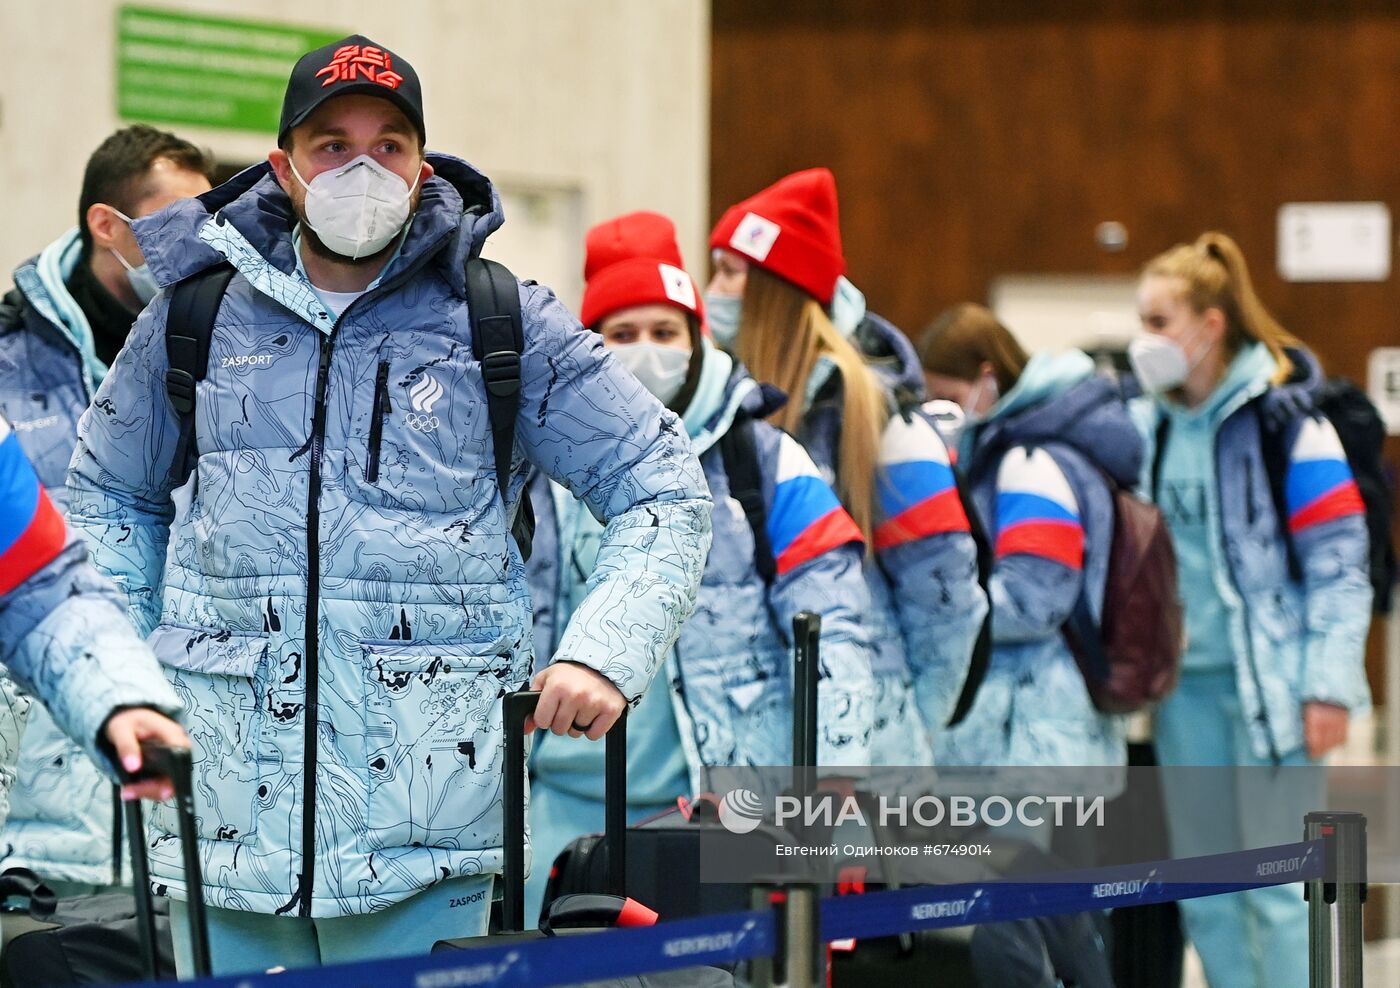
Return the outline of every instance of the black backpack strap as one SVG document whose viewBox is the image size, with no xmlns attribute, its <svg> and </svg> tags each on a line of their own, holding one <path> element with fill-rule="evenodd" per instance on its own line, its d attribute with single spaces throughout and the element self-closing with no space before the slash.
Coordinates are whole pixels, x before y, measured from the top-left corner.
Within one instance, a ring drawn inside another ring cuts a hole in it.
<svg viewBox="0 0 1400 988">
<path fill-rule="evenodd" d="M 507 505 L 513 458 L 515 430 L 521 395 L 521 365 L 524 337 L 517 279 L 503 264 L 473 256 L 465 264 L 466 292 L 471 323 L 473 355 L 480 364 L 487 394 L 488 416 L 491 428 L 498 486 L 503 505 Z M 533 509 L 526 495 L 512 523 L 512 532 L 524 558 L 529 559 L 534 527 Z"/>
<path fill-rule="evenodd" d="M 195 445 L 195 403 L 196 385 L 206 377 L 214 323 L 224 294 L 234 274 L 234 267 L 225 262 L 184 279 L 172 288 L 165 329 L 169 368 L 166 375 L 167 395 L 179 421 L 179 436 L 176 452 L 171 464 L 170 476 L 174 486 L 179 487 L 188 479 L 197 455 Z"/>
<path fill-rule="evenodd" d="M 967 479 L 955 465 L 952 471 L 958 496 L 968 520 L 970 533 L 974 541 L 977 566 L 977 579 L 987 601 L 988 609 L 974 645 L 967 674 L 947 726 L 955 726 L 965 718 L 974 704 L 978 690 L 989 668 L 992 648 L 991 623 L 992 625 L 990 582 L 995 560 L 994 549 L 977 508 Z"/>
<path fill-rule="evenodd" d="M 731 495 L 741 506 L 753 535 L 755 550 L 755 565 L 766 584 L 771 584 L 777 575 L 777 566 L 766 528 L 766 508 L 762 492 L 762 478 L 758 460 L 753 420 L 745 415 L 736 419 L 718 443 Z"/>
<path fill-rule="evenodd" d="M 1151 487 L 1149 493 L 1151 500 L 1155 505 L 1159 500 L 1161 476 L 1166 448 L 1170 438 L 1171 426 L 1171 420 L 1169 416 L 1159 412 L 1159 417 L 1156 427 L 1150 478 Z"/>
<path fill-rule="evenodd" d="M 1296 550 L 1289 525 L 1289 512 L 1287 498 L 1287 477 L 1291 456 L 1286 440 L 1289 430 L 1286 424 L 1277 423 L 1264 411 L 1261 400 L 1255 400 L 1252 404 L 1258 427 L 1262 458 L 1280 534 L 1285 546 L 1290 579 L 1300 583 L 1303 576 L 1302 565 Z"/>
</svg>

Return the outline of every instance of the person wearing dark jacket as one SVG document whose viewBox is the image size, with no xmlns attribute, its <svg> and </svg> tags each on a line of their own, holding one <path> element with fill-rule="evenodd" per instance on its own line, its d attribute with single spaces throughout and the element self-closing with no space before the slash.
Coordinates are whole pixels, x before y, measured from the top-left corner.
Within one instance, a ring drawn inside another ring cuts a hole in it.
<svg viewBox="0 0 1400 988">
<path fill-rule="evenodd" d="M 66 474 L 76 441 L 77 424 L 155 287 L 130 222 L 209 189 L 209 159 L 198 148 L 175 135 L 138 124 L 118 131 L 104 140 L 87 161 L 78 207 L 78 224 L 14 271 L 15 286 L 0 303 L 0 406 L 54 504 L 63 511 L 68 503 Z M 56 728 L 44 707 L 32 707 L 25 725 L 16 721 L 7 729 L 23 731 L 10 816 L 0 836 L 0 867 L 32 868 L 61 893 L 89 892 L 121 881 L 117 822 L 110 786 L 79 744 Z M 0 719 L 15 719 L 24 704 L 12 702 L 0 709 Z M 4 679 L 0 692 L 14 699 L 14 684 Z"/>
</svg>

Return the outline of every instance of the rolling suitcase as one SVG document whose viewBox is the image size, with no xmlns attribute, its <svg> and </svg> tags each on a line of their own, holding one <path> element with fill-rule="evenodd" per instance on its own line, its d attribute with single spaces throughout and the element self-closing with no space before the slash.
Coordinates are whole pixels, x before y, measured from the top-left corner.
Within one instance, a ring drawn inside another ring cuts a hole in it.
<svg viewBox="0 0 1400 988">
<path fill-rule="evenodd" d="M 751 906 L 749 886 L 700 881 L 701 842 L 708 832 L 724 832 L 728 841 L 747 840 L 786 843 L 784 833 L 765 825 L 742 837 L 725 831 L 718 816 L 718 802 L 710 797 L 702 797 L 625 830 L 625 866 L 622 884 L 628 894 L 655 910 L 664 921 L 748 910 Z M 819 656 L 820 615 L 804 611 L 794 617 L 793 681 L 794 689 L 793 748 L 795 773 L 805 773 L 816 761 L 816 714 Z M 590 834 L 575 839 L 554 859 L 544 896 L 544 910 L 560 896 L 620 887 L 605 874 L 609 857 L 602 834 Z M 799 786 L 807 781 L 799 777 L 793 781 Z"/>
<path fill-rule="evenodd" d="M 433 953 L 530 941 L 561 935 L 582 935 L 616 927 L 652 925 L 658 914 L 636 900 L 622 895 L 626 863 L 626 715 L 620 718 L 605 738 L 605 829 L 599 854 L 603 872 L 601 887 L 588 893 L 561 896 L 546 907 L 537 930 L 524 930 L 525 777 L 524 724 L 539 700 L 539 692 L 519 691 L 503 697 L 504 768 L 503 795 L 503 894 L 500 930 L 484 936 L 443 940 L 434 945 Z M 586 988 L 734 988 L 733 975 L 717 968 L 697 968 L 680 971 L 661 972 L 591 983 Z"/>
<path fill-rule="evenodd" d="M 139 801 L 124 802 L 124 821 L 133 867 L 133 896 L 112 893 L 54 901 L 37 880 L 29 891 L 29 917 L 32 929 L 6 940 L 0 966 L 0 986 L 76 986 L 173 979 L 175 971 L 166 910 L 153 902 L 142 808 Z M 196 974 L 206 977 L 210 968 L 202 879 L 196 841 L 196 823 L 192 792 L 192 765 L 190 749 L 147 745 L 143 747 L 143 768 L 139 777 L 167 776 L 174 784 L 185 877 L 189 896 L 188 914 Z M 0 880 L 0 889 L 13 893 L 25 891 L 14 881 L 16 869 Z"/>
</svg>

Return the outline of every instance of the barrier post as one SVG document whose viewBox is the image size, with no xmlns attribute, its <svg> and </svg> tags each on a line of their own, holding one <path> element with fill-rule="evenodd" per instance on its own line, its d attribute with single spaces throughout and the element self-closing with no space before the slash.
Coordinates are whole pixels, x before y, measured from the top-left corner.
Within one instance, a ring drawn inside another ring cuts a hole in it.
<svg viewBox="0 0 1400 988">
<path fill-rule="evenodd" d="M 825 959 L 826 953 L 820 934 L 820 900 L 817 888 L 811 885 L 791 885 L 786 887 L 786 898 L 783 922 L 786 985 L 790 988 L 825 988 L 826 982 Z"/>
<path fill-rule="evenodd" d="M 1366 896 L 1366 817 L 1356 812 L 1312 812 L 1305 817 L 1305 840 L 1325 840 L 1327 865 L 1323 878 L 1306 883 L 1304 893 L 1309 906 L 1309 946 L 1310 988 L 1361 988 L 1363 981 L 1363 938 L 1362 911 Z"/>
<path fill-rule="evenodd" d="M 771 911 L 775 918 L 775 950 L 773 956 L 760 956 L 749 961 L 749 983 L 752 988 L 775 988 L 778 982 L 775 960 L 781 957 L 785 940 L 782 922 L 783 911 L 778 893 L 773 885 L 765 883 L 752 885 L 750 908 L 754 911 Z"/>
</svg>

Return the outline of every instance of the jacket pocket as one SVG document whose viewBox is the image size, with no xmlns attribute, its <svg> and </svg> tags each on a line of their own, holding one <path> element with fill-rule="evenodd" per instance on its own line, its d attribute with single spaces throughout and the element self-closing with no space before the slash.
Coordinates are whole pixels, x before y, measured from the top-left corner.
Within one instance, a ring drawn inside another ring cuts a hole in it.
<svg viewBox="0 0 1400 988">
<path fill-rule="evenodd" d="M 511 640 L 496 629 L 479 629 L 469 638 L 440 643 L 365 642 L 364 647 L 367 801 L 365 835 L 368 849 L 422 846 L 469 850 L 497 847 L 501 843 L 499 797 L 503 766 L 501 696 L 523 677 L 523 668 L 517 676 Z"/>
<path fill-rule="evenodd" d="M 255 838 L 261 785 L 258 745 L 264 719 L 263 679 L 269 642 L 265 634 L 238 634 L 223 630 L 161 624 L 152 632 L 149 642 L 186 709 L 182 719 L 193 743 L 195 808 L 202 838 L 250 844 Z M 158 804 L 152 812 L 154 826 L 170 834 L 178 831 L 177 817 L 172 807 Z"/>
<path fill-rule="evenodd" d="M 366 474 L 366 481 L 371 484 L 378 483 L 384 420 L 390 413 L 388 390 L 389 365 L 387 361 L 382 361 L 378 364 L 370 425 Z"/>
</svg>

